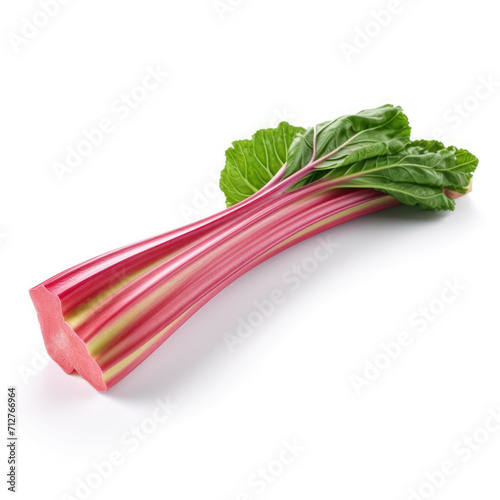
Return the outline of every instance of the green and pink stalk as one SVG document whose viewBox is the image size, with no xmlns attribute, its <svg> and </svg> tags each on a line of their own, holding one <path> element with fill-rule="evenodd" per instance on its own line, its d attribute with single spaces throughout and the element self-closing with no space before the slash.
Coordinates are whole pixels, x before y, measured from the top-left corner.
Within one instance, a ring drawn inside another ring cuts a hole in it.
<svg viewBox="0 0 500 500">
<path fill-rule="evenodd" d="M 68 373 L 75 370 L 99 391 L 105 391 L 122 379 L 145 359 L 193 314 L 216 294 L 248 270 L 281 251 L 315 234 L 357 217 L 399 204 L 393 197 L 370 189 L 335 189 L 335 181 L 320 181 L 289 192 L 290 187 L 310 170 L 304 169 L 301 173 L 279 181 L 277 177 L 255 195 L 209 218 L 163 235 L 110 252 L 67 270 L 33 288 L 30 293 L 37 312 L 45 344 L 50 356 Z"/>
<path fill-rule="evenodd" d="M 102 255 L 61 273 L 30 290 L 48 353 L 67 373 L 76 371 L 99 391 L 106 391 L 133 370 L 211 298 L 247 271 L 281 251 L 303 240 L 349 220 L 403 203 L 433 210 L 453 209 L 453 198 L 465 194 L 478 159 L 466 151 L 447 148 L 435 141 L 417 141 L 410 144 L 408 120 L 400 108 L 387 105 L 319 125 L 306 131 L 283 123 L 276 128 L 260 131 L 249 141 L 237 141 L 229 151 L 221 185 L 234 205 L 215 215 L 184 227 Z"/>
</svg>

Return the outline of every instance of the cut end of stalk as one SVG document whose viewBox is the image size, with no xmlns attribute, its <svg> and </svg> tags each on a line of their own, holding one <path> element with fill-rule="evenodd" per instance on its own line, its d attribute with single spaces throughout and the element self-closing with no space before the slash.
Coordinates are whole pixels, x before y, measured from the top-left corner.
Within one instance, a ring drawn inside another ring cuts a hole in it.
<svg viewBox="0 0 500 500">
<path fill-rule="evenodd" d="M 102 392 L 108 389 L 103 377 L 103 372 L 97 363 L 90 354 L 85 343 L 74 331 L 64 319 L 60 299 L 55 295 L 48 291 L 44 285 L 38 285 L 30 290 L 30 295 L 36 310 L 46 348 L 49 355 L 66 373 L 76 372 L 96 389 Z"/>
<path fill-rule="evenodd" d="M 454 191 L 453 191 L 446 189 L 444 191 L 447 196 L 453 199 L 456 199 L 470 193 L 472 190 L 473 185 L 472 184 L 472 179 L 465 191 L 466 192 L 461 193 Z"/>
</svg>

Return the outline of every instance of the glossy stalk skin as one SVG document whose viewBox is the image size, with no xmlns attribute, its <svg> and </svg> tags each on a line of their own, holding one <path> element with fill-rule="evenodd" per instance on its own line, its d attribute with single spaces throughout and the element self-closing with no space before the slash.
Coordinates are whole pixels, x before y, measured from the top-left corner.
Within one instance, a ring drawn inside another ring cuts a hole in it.
<svg viewBox="0 0 500 500">
<path fill-rule="evenodd" d="M 113 251 L 74 267 L 42 283 L 30 291 L 39 319 L 45 344 L 50 356 L 68 373 L 75 370 L 99 391 L 106 391 L 136 367 L 202 306 L 216 294 L 244 273 L 268 258 L 298 242 L 329 228 L 363 215 L 399 204 L 393 197 L 368 189 L 341 189 L 338 181 L 320 181 L 293 191 L 288 190 L 300 177 L 295 175 L 283 180 L 281 171 L 268 185 L 248 199 L 218 214 L 180 229 Z"/>
</svg>

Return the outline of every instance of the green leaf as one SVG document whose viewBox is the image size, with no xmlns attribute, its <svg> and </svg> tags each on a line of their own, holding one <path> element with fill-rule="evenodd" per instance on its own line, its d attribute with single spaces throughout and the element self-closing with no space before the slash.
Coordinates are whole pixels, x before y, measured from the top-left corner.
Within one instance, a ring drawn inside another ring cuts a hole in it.
<svg viewBox="0 0 500 500">
<path fill-rule="evenodd" d="M 286 122 L 281 122 L 277 128 L 270 128 L 257 131 L 250 140 L 242 140 L 233 142 L 231 147 L 226 152 L 226 161 L 225 168 L 221 171 L 220 187 L 226 196 L 226 203 L 228 207 L 245 199 L 259 190 L 268 183 L 287 161 L 290 145 L 297 134 L 304 132 L 304 128 L 292 126 Z"/>
<path fill-rule="evenodd" d="M 290 148 L 285 175 L 289 176 L 314 161 L 316 169 L 331 169 L 385 154 L 394 154 L 404 148 L 409 142 L 411 129 L 407 118 L 400 107 L 386 105 L 373 109 L 365 110 L 353 115 L 344 116 L 332 121 L 328 121 L 308 129 L 296 137 Z"/>
<path fill-rule="evenodd" d="M 472 173 L 477 165 L 477 158 L 464 150 L 458 150 L 453 147 L 445 148 L 443 144 L 436 141 L 414 141 L 403 150 L 394 155 L 383 155 L 376 158 L 372 158 L 333 170 L 329 173 L 328 177 L 346 179 L 340 185 L 344 187 L 352 187 L 359 188 L 363 187 L 375 189 L 392 195 L 402 203 L 410 205 L 418 205 L 421 209 L 442 210 L 452 210 L 454 206 L 453 200 L 447 196 L 445 190 L 465 193 L 471 181 Z"/>
<path fill-rule="evenodd" d="M 453 210 L 454 204 L 449 192 L 466 193 L 470 185 L 473 173 L 478 163 L 477 158 L 466 150 L 453 147 L 446 147 L 439 141 L 422 140 L 410 142 L 410 128 L 407 118 L 399 107 L 386 105 L 317 125 L 306 130 L 283 122 L 275 129 L 259 130 L 250 140 L 236 141 L 226 153 L 226 165 L 222 173 L 220 185 L 226 196 L 226 203 L 230 206 L 252 195 L 266 185 L 286 162 L 285 173 L 281 182 L 285 189 L 296 189 L 310 183 L 324 181 L 333 189 L 341 187 L 375 189 L 393 196 L 402 203 L 432 210 Z M 304 175 L 298 174 L 291 180 L 287 177 L 302 170 Z"/>
<path fill-rule="evenodd" d="M 478 166 L 478 158 L 466 150 L 460 149 L 456 151 L 455 155 L 457 159 L 457 165 L 455 166 L 455 170 L 461 172 L 468 173 L 472 174 Z"/>
<path fill-rule="evenodd" d="M 414 206 L 416 205 L 425 210 L 454 210 L 455 202 L 447 196 L 442 188 L 433 187 L 411 183 L 391 181 L 384 177 L 370 174 L 353 180 L 347 183 L 347 187 L 364 188 L 371 188 L 389 194 L 404 204 Z"/>
</svg>

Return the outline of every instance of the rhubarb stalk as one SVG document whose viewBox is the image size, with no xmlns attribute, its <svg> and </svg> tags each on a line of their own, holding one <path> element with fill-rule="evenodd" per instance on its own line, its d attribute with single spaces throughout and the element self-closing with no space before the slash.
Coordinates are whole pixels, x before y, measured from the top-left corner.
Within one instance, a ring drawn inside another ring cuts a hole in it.
<svg viewBox="0 0 500 500">
<path fill-rule="evenodd" d="M 403 203 L 427 209 L 453 209 L 453 198 L 466 192 L 477 160 L 466 151 L 447 148 L 435 141 L 410 142 L 408 121 L 399 107 L 383 106 L 303 130 L 283 123 L 277 128 L 260 131 L 249 141 L 236 141 L 226 155 L 227 162 L 221 178 L 221 186 L 226 194 L 229 207 L 218 214 L 176 230 L 99 256 L 53 277 L 30 290 L 49 355 L 68 373 L 75 370 L 99 391 L 107 390 L 132 371 L 211 298 L 241 275 L 277 253 L 315 234 L 358 217 Z"/>
</svg>

